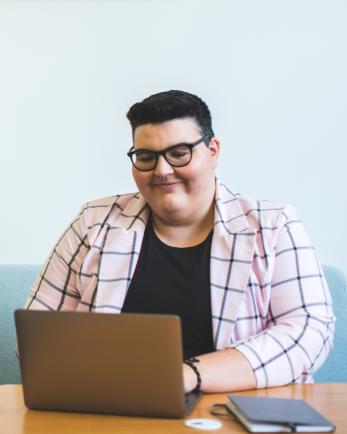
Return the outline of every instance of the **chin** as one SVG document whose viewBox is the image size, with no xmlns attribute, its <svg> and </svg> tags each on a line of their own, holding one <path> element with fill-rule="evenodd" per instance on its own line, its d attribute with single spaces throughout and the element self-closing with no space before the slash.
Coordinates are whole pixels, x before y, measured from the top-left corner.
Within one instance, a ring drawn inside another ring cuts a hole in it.
<svg viewBox="0 0 347 434">
<path fill-rule="evenodd" d="M 173 214 L 179 213 L 185 210 L 186 209 L 185 202 L 182 198 L 173 198 L 165 197 L 167 198 L 163 198 L 156 204 L 150 204 L 151 209 L 157 214 L 160 216 L 161 215 Z"/>
</svg>

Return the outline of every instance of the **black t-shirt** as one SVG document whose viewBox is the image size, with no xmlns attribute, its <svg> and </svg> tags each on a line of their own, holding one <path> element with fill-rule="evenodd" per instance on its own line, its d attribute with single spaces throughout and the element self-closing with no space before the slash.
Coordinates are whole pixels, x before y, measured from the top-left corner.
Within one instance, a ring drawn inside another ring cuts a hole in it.
<svg viewBox="0 0 347 434">
<path fill-rule="evenodd" d="M 212 231 L 204 242 L 196 246 L 185 248 L 172 247 L 165 244 L 156 236 L 150 219 L 146 228 L 138 262 L 121 312 L 173 314 L 179 315 L 182 323 L 183 345 L 184 358 L 195 356 L 214 351 L 212 332 L 210 288 L 210 255 L 212 236 Z"/>
</svg>

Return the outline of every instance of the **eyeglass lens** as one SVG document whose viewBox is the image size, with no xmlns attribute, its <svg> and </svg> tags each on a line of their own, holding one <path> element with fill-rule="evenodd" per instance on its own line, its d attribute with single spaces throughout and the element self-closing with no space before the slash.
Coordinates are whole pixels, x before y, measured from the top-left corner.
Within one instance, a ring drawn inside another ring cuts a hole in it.
<svg viewBox="0 0 347 434">
<path fill-rule="evenodd" d="M 178 145 L 170 148 L 165 151 L 164 155 L 167 162 L 172 165 L 177 167 L 186 165 L 190 162 L 192 154 L 189 146 L 183 145 Z M 143 150 L 144 151 L 139 151 L 132 155 L 133 162 L 136 167 L 141 170 L 151 170 L 155 167 L 157 160 L 157 154 L 154 152 Z"/>
</svg>

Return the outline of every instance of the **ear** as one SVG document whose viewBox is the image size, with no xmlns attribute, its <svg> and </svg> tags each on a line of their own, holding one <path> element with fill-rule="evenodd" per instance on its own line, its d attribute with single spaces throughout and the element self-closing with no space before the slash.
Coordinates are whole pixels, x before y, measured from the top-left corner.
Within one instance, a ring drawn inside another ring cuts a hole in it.
<svg viewBox="0 0 347 434">
<path fill-rule="evenodd" d="M 214 137 L 210 140 L 209 147 L 210 154 L 212 158 L 213 162 L 213 168 L 216 168 L 218 164 L 219 155 L 220 149 L 220 142 L 218 138 Z"/>
</svg>

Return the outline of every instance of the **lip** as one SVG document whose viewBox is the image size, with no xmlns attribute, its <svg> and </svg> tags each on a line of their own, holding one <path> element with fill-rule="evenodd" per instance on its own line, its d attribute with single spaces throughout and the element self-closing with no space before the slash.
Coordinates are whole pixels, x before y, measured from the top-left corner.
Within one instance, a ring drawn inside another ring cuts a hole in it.
<svg viewBox="0 0 347 434">
<path fill-rule="evenodd" d="M 152 183 L 151 185 L 152 187 L 156 187 L 162 189 L 168 189 L 172 188 L 177 185 L 182 184 L 182 181 L 174 181 L 176 182 L 172 182 L 156 183 Z"/>
</svg>

